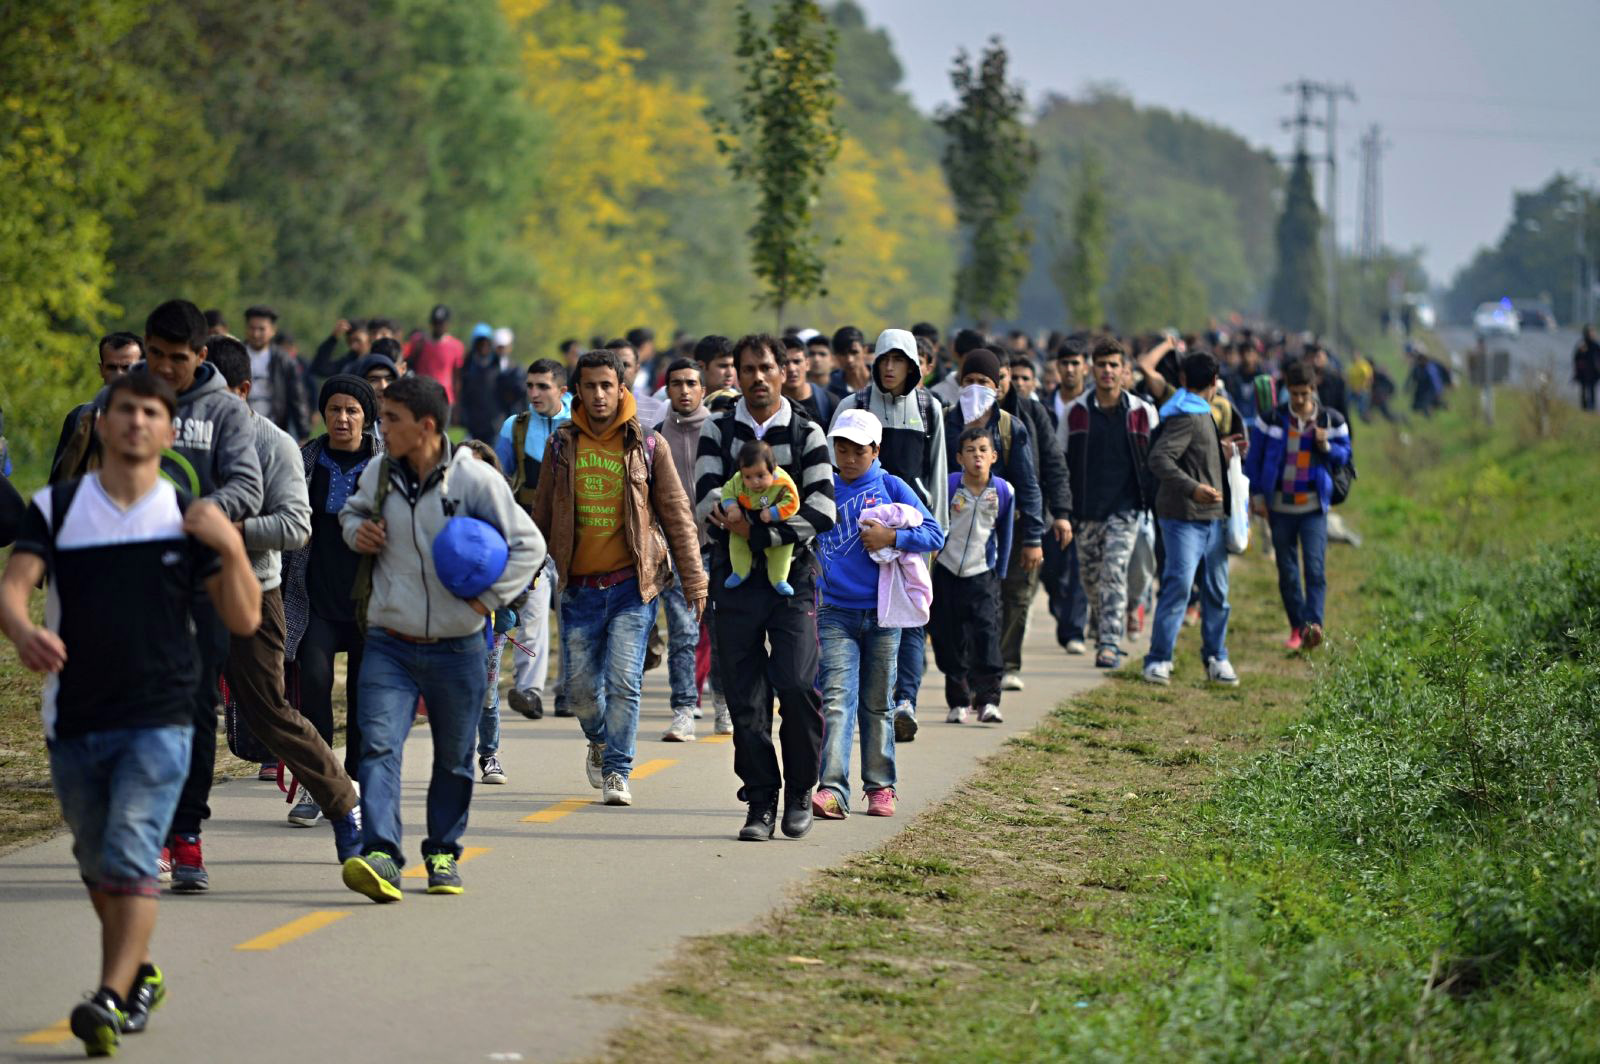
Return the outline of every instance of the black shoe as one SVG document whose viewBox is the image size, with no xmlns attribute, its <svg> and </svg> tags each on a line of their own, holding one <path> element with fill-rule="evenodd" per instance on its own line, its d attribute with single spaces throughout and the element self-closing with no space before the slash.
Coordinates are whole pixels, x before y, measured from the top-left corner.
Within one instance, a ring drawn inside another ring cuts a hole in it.
<svg viewBox="0 0 1600 1064">
<path fill-rule="evenodd" d="M 114 1056 L 119 1044 L 124 1014 L 109 991 L 102 989 L 77 1005 L 70 1014 L 69 1023 L 71 1032 L 83 1042 L 88 1057 Z"/>
<path fill-rule="evenodd" d="M 163 972 L 155 965 L 143 965 L 137 976 L 131 993 L 125 1004 L 122 1032 L 126 1034 L 140 1033 L 146 1029 L 151 1013 L 163 1003 L 166 995 Z"/>
<path fill-rule="evenodd" d="M 558 698 L 555 710 L 552 716 L 560 718 L 570 718 L 575 716 L 574 712 L 566 705 L 564 701 Z"/>
<path fill-rule="evenodd" d="M 747 819 L 738 836 L 740 841 L 768 841 L 773 837 L 777 816 L 777 802 L 775 798 L 753 801 L 749 803 Z"/>
<path fill-rule="evenodd" d="M 901 744 L 914 742 L 918 729 L 918 722 L 913 712 L 903 710 L 895 713 L 893 720 L 893 729 L 896 743 Z"/>
<path fill-rule="evenodd" d="M 511 708 L 528 719 L 535 720 L 542 719 L 544 715 L 541 697 L 538 692 L 531 690 L 514 690 L 510 692 L 508 699 Z"/>
<path fill-rule="evenodd" d="M 800 838 L 810 830 L 813 824 L 813 817 L 811 801 L 812 790 L 808 789 L 801 793 L 785 795 L 782 829 L 784 835 L 790 838 Z"/>
</svg>

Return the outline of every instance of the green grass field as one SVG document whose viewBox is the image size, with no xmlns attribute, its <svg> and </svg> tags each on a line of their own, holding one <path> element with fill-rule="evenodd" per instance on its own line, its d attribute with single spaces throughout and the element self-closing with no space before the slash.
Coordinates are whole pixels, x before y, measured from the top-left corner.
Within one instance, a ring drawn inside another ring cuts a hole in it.
<svg viewBox="0 0 1600 1064">
<path fill-rule="evenodd" d="M 696 940 L 634 1001 L 644 1017 L 614 1040 L 613 1053 L 644 1061 L 839 1059 L 870 1061 L 1574 1059 L 1599 1056 L 1600 838 L 1600 713 L 1596 713 L 1600 526 L 1591 498 L 1598 426 L 1564 414 L 1556 439 L 1528 440 L 1518 396 L 1505 395 L 1495 433 L 1455 411 L 1401 434 L 1385 427 L 1357 427 L 1360 479 L 1345 516 L 1368 535 L 1364 549 L 1331 548 L 1330 648 L 1313 659 L 1286 654 L 1273 568 L 1256 553 L 1236 561 L 1230 651 L 1244 681 L 1235 691 L 1204 687 L 1187 630 L 1173 687 L 1148 688 L 1129 666 L 992 759 L 957 795 L 879 850 L 813 877 L 791 905 L 754 932 Z"/>
</svg>

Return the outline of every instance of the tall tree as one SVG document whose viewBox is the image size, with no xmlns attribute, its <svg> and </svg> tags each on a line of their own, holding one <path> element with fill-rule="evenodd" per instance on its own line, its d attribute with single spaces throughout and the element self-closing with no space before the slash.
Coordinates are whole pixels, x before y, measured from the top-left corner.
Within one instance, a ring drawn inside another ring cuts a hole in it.
<svg viewBox="0 0 1600 1064">
<path fill-rule="evenodd" d="M 781 329 L 787 304 L 825 294 L 825 266 L 812 214 L 829 167 L 840 151 L 840 132 L 834 117 L 838 88 L 833 66 L 838 35 L 816 0 L 779 0 L 768 28 L 759 27 L 748 1 L 739 6 L 737 52 L 742 80 L 734 117 L 717 117 L 717 149 L 727 155 L 733 177 L 750 184 L 757 194 L 756 216 L 750 230 L 752 268 L 766 287 L 757 302 L 773 309 Z"/>
<path fill-rule="evenodd" d="M 975 71 L 966 50 L 959 51 L 950 74 L 958 105 L 941 109 L 936 120 L 947 137 L 941 158 L 967 245 L 956 275 L 953 308 L 958 315 L 965 313 L 981 323 L 1014 311 L 1020 286 L 1028 270 L 1031 231 L 1023 216 L 1024 199 L 1038 162 L 1038 152 L 1023 121 L 1025 98 L 1020 88 L 1006 82 L 1007 54 L 998 37 L 992 38 Z"/>
<path fill-rule="evenodd" d="M 1089 151 L 1079 165 L 1077 193 L 1072 208 L 1070 233 L 1055 264 L 1054 274 L 1066 305 L 1069 325 L 1080 329 L 1093 329 L 1106 319 L 1102 295 L 1109 278 L 1111 233 L 1108 201 L 1103 172 L 1097 153 Z"/>
<path fill-rule="evenodd" d="M 1319 240 L 1322 218 L 1315 200 L 1309 158 L 1303 150 L 1295 156 L 1286 192 L 1283 210 L 1276 228 L 1277 265 L 1268 305 L 1269 316 L 1280 326 L 1289 330 L 1322 329 L 1325 320 L 1323 260 Z"/>
<path fill-rule="evenodd" d="M 5 364 L 0 392 L 18 457 L 28 463 L 47 455 L 63 411 L 85 398 L 96 382 L 94 340 L 116 313 L 107 295 L 112 273 L 107 253 L 111 240 L 109 217 L 125 211 L 144 187 L 155 147 L 141 116 L 162 104 L 138 69 L 120 61 L 119 45 L 141 18 L 143 4 L 128 0 L 84 4 L 63 0 L 0 4 L 0 185 L 6 202 L 0 217 L 0 341 Z"/>
</svg>

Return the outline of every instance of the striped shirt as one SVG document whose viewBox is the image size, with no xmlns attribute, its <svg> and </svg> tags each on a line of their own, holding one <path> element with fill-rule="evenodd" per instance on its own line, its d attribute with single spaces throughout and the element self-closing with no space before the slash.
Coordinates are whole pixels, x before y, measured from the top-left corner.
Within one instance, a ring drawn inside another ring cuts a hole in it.
<svg viewBox="0 0 1600 1064">
<path fill-rule="evenodd" d="M 1309 421 L 1301 422 L 1297 419 L 1285 429 L 1285 456 L 1278 490 L 1272 500 L 1272 509 L 1283 513 L 1308 513 L 1320 510 L 1321 506 L 1312 471 L 1316 447 L 1315 439 L 1316 419 L 1314 415 Z"/>
<path fill-rule="evenodd" d="M 707 419 L 701 430 L 695 466 L 695 521 L 705 527 L 712 510 L 720 504 L 723 484 L 738 470 L 736 455 L 745 442 L 760 438 L 772 448 L 776 461 L 800 487 L 800 510 L 782 522 L 751 525 L 749 543 L 752 553 L 783 543 L 804 546 L 833 527 L 837 519 L 832 468 L 824 428 L 797 411 L 789 399 L 780 397 L 780 409 L 760 425 L 752 418 L 743 399 L 731 410 Z M 710 532 L 712 542 L 725 551 L 728 534 L 713 527 Z"/>
</svg>

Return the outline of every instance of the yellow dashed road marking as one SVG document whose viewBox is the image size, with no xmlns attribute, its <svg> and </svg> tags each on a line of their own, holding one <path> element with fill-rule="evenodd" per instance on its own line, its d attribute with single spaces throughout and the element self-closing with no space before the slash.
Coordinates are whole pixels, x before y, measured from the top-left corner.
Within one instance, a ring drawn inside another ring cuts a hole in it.
<svg viewBox="0 0 1600 1064">
<path fill-rule="evenodd" d="M 270 951 L 338 921 L 349 915 L 348 911 L 323 910 L 310 913 L 278 928 L 234 946 L 236 951 Z"/>
<path fill-rule="evenodd" d="M 32 1032 L 17 1039 L 18 1044 L 31 1045 L 54 1045 L 70 1040 L 75 1036 L 71 1033 L 68 1019 L 63 1019 L 54 1025 Z"/>
<path fill-rule="evenodd" d="M 535 812 L 523 818 L 523 822 L 536 823 L 552 823 L 576 811 L 594 803 L 589 799 L 568 799 L 553 804 Z"/>
<path fill-rule="evenodd" d="M 646 778 L 679 763 L 677 759 L 660 758 L 646 761 L 634 768 L 630 778 L 636 780 Z"/>
</svg>

